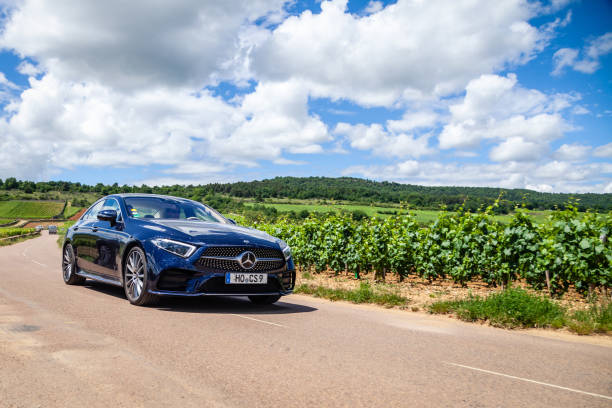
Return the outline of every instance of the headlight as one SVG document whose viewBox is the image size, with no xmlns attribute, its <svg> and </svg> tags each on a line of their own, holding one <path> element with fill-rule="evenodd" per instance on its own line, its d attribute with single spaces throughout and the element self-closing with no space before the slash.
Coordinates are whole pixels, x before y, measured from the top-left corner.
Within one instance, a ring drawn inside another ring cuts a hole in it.
<svg viewBox="0 0 612 408">
<path fill-rule="evenodd" d="M 287 261 L 291 258 L 292 254 L 291 249 L 285 241 L 279 240 L 279 244 L 284 256 L 286 261 Z"/>
<path fill-rule="evenodd" d="M 186 258 L 193 254 L 196 249 L 196 247 L 192 245 L 180 242 L 167 239 L 160 239 L 162 238 L 152 240 L 152 243 L 158 247 L 174 254 Z"/>
</svg>

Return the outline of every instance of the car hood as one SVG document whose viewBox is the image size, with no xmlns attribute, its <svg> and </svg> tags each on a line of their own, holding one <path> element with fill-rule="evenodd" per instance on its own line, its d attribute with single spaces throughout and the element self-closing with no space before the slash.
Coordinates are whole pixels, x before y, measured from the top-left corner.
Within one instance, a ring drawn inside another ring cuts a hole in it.
<svg viewBox="0 0 612 408">
<path fill-rule="evenodd" d="M 207 245 L 233 245 L 240 246 L 247 245 L 273 247 L 278 246 L 278 239 L 275 238 L 264 232 L 231 224 L 214 223 L 195 221 L 171 220 L 158 220 L 154 221 L 148 221 L 152 224 L 156 224 L 188 235 L 194 238 L 194 241 Z"/>
</svg>

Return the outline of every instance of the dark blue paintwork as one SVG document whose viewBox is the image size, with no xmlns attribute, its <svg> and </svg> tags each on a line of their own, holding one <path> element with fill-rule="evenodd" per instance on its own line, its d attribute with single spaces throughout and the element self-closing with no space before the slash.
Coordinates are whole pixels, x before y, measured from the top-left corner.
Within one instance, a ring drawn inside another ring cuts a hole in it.
<svg viewBox="0 0 612 408">
<path fill-rule="evenodd" d="M 93 204 L 74 225 L 68 229 L 64 244 L 71 243 L 75 250 L 77 271 L 78 275 L 123 287 L 124 265 L 128 251 L 134 246 L 139 246 L 146 252 L 148 275 L 148 292 L 160 295 L 189 296 L 216 295 L 286 295 L 292 292 L 295 281 L 295 268 L 292 257 L 285 261 L 282 267 L 268 272 L 268 282 L 277 286 L 276 290 L 270 291 L 270 285 L 261 286 L 261 292 L 258 285 L 244 285 L 244 292 L 240 292 L 241 285 L 216 286 L 214 291 L 204 289 L 208 280 L 215 278 L 225 281 L 226 271 L 199 267 L 194 265 L 207 248 L 223 246 L 242 247 L 246 250 L 256 248 L 274 249 L 282 251 L 280 240 L 260 231 L 236 225 L 231 220 L 223 218 L 221 223 L 174 219 L 157 219 L 128 217 L 124 197 L 157 197 L 190 202 L 190 200 L 174 197 L 139 194 L 118 194 L 105 197 Z M 151 240 L 165 238 L 194 245 L 198 248 L 187 259 L 157 247 Z M 114 199 L 118 206 L 118 216 L 116 220 L 101 220 L 90 215 L 99 202 L 109 203 L 108 199 Z M 160 276 L 165 273 L 176 273 L 182 276 L 189 276 L 181 290 L 169 290 L 159 287 Z"/>
</svg>

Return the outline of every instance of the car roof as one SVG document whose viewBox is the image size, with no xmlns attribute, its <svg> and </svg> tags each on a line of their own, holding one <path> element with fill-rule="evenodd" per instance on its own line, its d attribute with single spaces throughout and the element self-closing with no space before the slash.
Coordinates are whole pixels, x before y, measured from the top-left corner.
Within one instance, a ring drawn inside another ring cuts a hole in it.
<svg viewBox="0 0 612 408">
<path fill-rule="evenodd" d="M 137 193 L 116 193 L 118 194 L 114 194 L 106 196 L 107 197 L 119 197 L 123 198 L 134 197 L 141 197 L 162 198 L 167 198 L 171 199 L 182 200 L 191 201 L 191 200 L 181 197 L 166 195 L 155 194 Z"/>
</svg>

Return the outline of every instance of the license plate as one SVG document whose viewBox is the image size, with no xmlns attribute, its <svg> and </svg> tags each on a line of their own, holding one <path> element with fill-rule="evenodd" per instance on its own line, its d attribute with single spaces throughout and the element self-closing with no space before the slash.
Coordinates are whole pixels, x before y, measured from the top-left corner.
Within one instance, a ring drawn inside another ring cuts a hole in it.
<svg viewBox="0 0 612 408">
<path fill-rule="evenodd" d="M 261 273 L 226 273 L 225 278 L 225 284 L 267 284 L 267 274 Z"/>
</svg>

